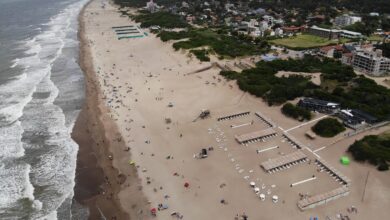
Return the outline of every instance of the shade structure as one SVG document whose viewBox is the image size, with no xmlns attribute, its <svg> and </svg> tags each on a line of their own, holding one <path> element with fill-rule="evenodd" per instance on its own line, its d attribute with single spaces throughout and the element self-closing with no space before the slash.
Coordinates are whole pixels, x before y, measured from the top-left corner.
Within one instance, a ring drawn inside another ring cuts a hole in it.
<svg viewBox="0 0 390 220">
<path fill-rule="evenodd" d="M 255 187 L 255 182 L 250 182 L 250 186 L 253 187 Z"/>
<path fill-rule="evenodd" d="M 259 196 L 262 201 L 266 200 L 265 199 L 265 194 L 260 194 Z"/>
<path fill-rule="evenodd" d="M 350 164 L 350 160 L 347 156 L 343 156 L 340 158 L 340 162 L 344 165 L 349 165 Z"/>
</svg>

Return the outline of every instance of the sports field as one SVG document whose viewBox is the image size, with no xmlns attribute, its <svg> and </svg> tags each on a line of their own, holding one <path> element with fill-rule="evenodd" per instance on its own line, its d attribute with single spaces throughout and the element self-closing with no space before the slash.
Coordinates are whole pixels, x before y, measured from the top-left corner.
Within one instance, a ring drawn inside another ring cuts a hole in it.
<svg viewBox="0 0 390 220">
<path fill-rule="evenodd" d="M 331 40 L 317 36 L 313 35 L 303 34 L 292 37 L 280 39 L 271 40 L 270 43 L 287 47 L 292 49 L 303 48 L 301 49 L 320 47 L 338 43 L 338 41 L 336 40 Z"/>
</svg>

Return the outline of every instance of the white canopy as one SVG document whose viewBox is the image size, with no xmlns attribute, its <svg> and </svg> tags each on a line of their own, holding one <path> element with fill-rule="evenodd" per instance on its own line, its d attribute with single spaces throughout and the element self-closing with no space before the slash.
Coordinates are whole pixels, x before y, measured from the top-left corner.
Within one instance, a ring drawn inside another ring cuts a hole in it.
<svg viewBox="0 0 390 220">
<path fill-rule="evenodd" d="M 265 194 L 260 194 L 259 196 L 262 201 L 266 200 L 265 199 Z"/>
</svg>

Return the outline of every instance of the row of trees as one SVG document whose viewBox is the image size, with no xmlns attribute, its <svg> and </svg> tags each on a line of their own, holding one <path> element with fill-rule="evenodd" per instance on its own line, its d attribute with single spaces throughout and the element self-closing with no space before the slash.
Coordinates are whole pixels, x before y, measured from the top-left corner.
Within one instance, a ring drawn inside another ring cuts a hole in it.
<svg viewBox="0 0 390 220">
<path fill-rule="evenodd" d="M 390 134 L 384 134 L 378 136 L 374 135 L 366 136 L 361 140 L 357 141 L 349 147 L 348 151 L 350 152 L 357 161 L 367 161 L 376 166 L 381 171 L 389 169 L 390 155 Z"/>
<path fill-rule="evenodd" d="M 337 61 L 326 59 L 321 60 L 311 56 L 306 56 L 302 59 L 298 60 L 276 60 L 269 62 L 262 61 L 258 63 L 256 67 L 252 69 L 245 70 L 241 73 L 230 71 L 221 71 L 221 75 L 225 76 L 228 79 L 235 79 L 241 89 L 266 100 L 269 105 L 282 104 L 287 101 L 303 96 L 321 99 L 339 103 L 345 108 L 356 108 L 369 113 L 381 120 L 390 119 L 390 90 L 377 84 L 372 80 L 355 74 L 352 68 L 344 65 Z M 275 75 L 279 70 L 298 72 L 321 72 L 321 86 L 314 85 L 307 77 L 296 75 L 291 75 L 288 77 L 276 77 Z M 332 85 L 331 87 L 325 86 L 327 84 Z"/>
</svg>

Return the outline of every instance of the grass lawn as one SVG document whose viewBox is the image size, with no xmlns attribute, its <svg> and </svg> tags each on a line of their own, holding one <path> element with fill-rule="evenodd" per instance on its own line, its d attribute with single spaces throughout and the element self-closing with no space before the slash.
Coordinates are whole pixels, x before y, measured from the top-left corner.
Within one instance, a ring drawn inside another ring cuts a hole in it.
<svg viewBox="0 0 390 220">
<path fill-rule="evenodd" d="M 366 39 L 369 41 L 382 41 L 383 39 L 383 37 L 376 35 L 372 35 Z"/>
<path fill-rule="evenodd" d="M 336 44 L 339 42 L 336 40 L 331 40 L 317 36 L 313 35 L 303 34 L 302 35 L 298 35 L 294 37 L 279 39 L 271 40 L 270 43 L 287 47 L 288 48 L 295 49 L 299 49 L 299 48 L 303 49 L 310 48 L 320 47 L 332 44 Z M 340 41 L 345 41 L 345 38 Z"/>
</svg>

